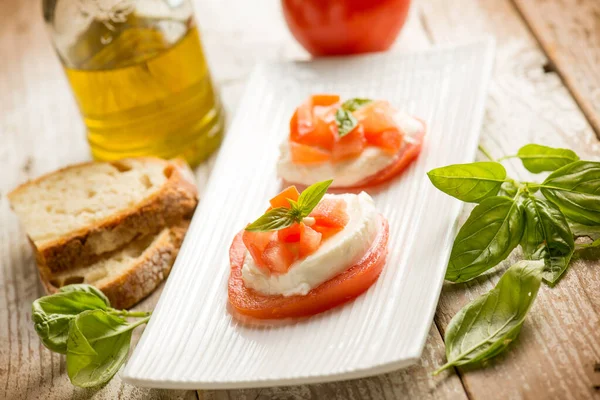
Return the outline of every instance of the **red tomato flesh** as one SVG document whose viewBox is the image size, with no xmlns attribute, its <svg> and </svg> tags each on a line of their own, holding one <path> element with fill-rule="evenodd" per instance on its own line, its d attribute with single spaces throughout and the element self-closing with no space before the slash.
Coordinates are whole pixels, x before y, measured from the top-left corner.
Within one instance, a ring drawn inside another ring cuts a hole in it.
<svg viewBox="0 0 600 400">
<path fill-rule="evenodd" d="M 389 229 L 387 221 L 382 216 L 380 230 L 371 247 L 361 259 L 347 270 L 320 285 L 312 290 L 305 296 L 267 296 L 245 287 L 242 279 L 241 272 L 246 251 L 243 239 L 245 232 L 240 232 L 234 239 L 230 249 L 230 258 L 231 268 L 228 287 L 229 302 L 239 313 L 261 319 L 269 319 L 308 316 L 322 312 L 353 299 L 368 289 L 378 278 L 383 268 L 387 254 L 387 246 Z"/>
</svg>

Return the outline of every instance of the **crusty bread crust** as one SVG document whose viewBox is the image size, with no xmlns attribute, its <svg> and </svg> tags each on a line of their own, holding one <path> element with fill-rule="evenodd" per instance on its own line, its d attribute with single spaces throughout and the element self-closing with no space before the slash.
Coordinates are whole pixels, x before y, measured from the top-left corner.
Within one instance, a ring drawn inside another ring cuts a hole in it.
<svg viewBox="0 0 600 400">
<path fill-rule="evenodd" d="M 146 249 L 130 267 L 119 274 L 100 284 L 96 285 L 109 298 L 112 307 L 119 309 L 130 308 L 154 291 L 161 282 L 166 279 L 175 260 L 189 224 L 189 220 L 182 220 L 176 225 L 160 233 L 158 238 Z M 50 276 L 45 276 L 40 272 L 43 285 L 48 293 L 55 293 L 59 288 L 55 287 L 51 282 Z"/>
<path fill-rule="evenodd" d="M 55 272 L 62 271 L 91 264 L 97 260 L 103 254 L 119 248 L 140 236 L 158 232 L 166 226 L 171 226 L 180 222 L 183 218 L 191 216 L 197 204 L 197 191 L 191 171 L 185 163 L 178 160 L 172 161 L 167 161 L 156 158 L 146 157 L 146 161 L 164 163 L 167 179 L 160 189 L 142 202 L 134 205 L 127 209 L 104 219 L 92 225 L 54 241 L 38 246 L 30 240 L 34 249 L 37 262 L 42 278 L 50 276 Z M 9 196 L 9 198 L 27 186 L 55 174 L 59 174 L 71 168 L 77 168 L 94 163 L 88 162 L 67 167 L 24 184 L 15 189 Z"/>
</svg>

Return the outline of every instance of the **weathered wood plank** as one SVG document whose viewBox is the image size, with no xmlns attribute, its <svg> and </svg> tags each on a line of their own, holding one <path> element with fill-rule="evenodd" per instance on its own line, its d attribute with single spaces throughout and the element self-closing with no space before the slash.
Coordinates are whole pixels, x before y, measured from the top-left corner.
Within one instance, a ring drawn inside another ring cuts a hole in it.
<svg viewBox="0 0 600 400">
<path fill-rule="evenodd" d="M 514 154 L 519 147 L 529 142 L 536 142 L 573 148 L 584 158 L 599 158 L 600 145 L 585 118 L 556 73 L 544 73 L 544 66 L 548 61 L 513 6 L 509 1 L 485 0 L 477 2 L 458 0 L 451 3 L 443 0 L 423 0 L 421 14 L 437 43 L 465 40 L 485 34 L 496 35 L 498 48 L 494 77 L 490 89 L 482 140 L 495 156 Z M 593 363 L 600 361 L 600 299 L 596 294 L 600 289 L 600 266 L 597 260 L 578 260 L 567 272 L 565 278 L 553 289 L 544 286 L 512 351 L 492 362 L 487 369 L 461 372 L 463 383 L 470 397 L 478 398 L 530 398 L 588 398 L 599 395 L 593 388 Z M 509 261 L 487 275 L 468 284 L 445 284 L 435 321 L 443 331 L 451 318 L 464 304 L 490 289 L 499 277 L 501 271 L 520 256 L 515 253 Z M 508 163 L 509 174 L 517 178 L 535 179 L 532 175 L 524 173 L 516 160 Z M 466 220 L 466 209 L 461 221 Z"/>
<path fill-rule="evenodd" d="M 544 50 L 551 61 L 549 68 L 557 71 L 585 114 L 596 133 L 600 138 L 600 3 L 596 1 L 566 0 L 513 0 Z"/>
<path fill-rule="evenodd" d="M 0 66 L 0 163 L 3 171 L 0 175 L 0 398 L 10 400 L 85 398 L 108 399 L 197 399 L 195 391 L 170 391 L 142 389 L 123 384 L 118 377 L 99 390 L 84 390 L 71 386 L 65 371 L 64 358 L 45 349 L 39 341 L 30 321 L 32 301 L 43 294 L 31 250 L 14 214 L 10 211 L 6 194 L 20 182 L 70 163 L 81 161 L 90 158 L 81 119 L 56 56 L 53 51 L 41 20 L 41 1 L 28 0 L 16 2 L 1 2 L 0 7 L 0 47 L 3 59 Z M 137 308 L 151 310 L 160 295 L 157 291 Z M 138 330 L 135 335 L 137 340 L 142 330 Z"/>
<path fill-rule="evenodd" d="M 43 293 L 28 244 L 15 216 L 9 210 L 6 193 L 20 182 L 67 164 L 88 159 L 89 154 L 80 117 L 40 19 L 30 17 L 40 15 L 38 0 L 2 4 L 0 23 L 0 46 L 6 59 L 0 66 L 0 107 L 4 110 L 0 122 L 0 163 L 11 173 L 3 174 L 0 183 L 0 295 L 0 334 L 0 398 L 20 399 L 37 398 L 147 398 L 196 398 L 195 392 L 140 389 L 122 384 L 118 376 L 101 390 L 83 390 L 72 387 L 66 376 L 63 358 L 46 350 L 39 342 L 30 322 L 30 303 Z M 256 61 L 268 59 L 298 59 L 306 56 L 289 34 L 275 4 L 265 0 L 260 14 L 268 23 L 256 25 L 248 24 L 241 30 L 235 18 L 230 18 L 234 4 L 196 2 L 198 17 L 203 28 L 207 52 L 227 110 L 232 115 L 243 89 L 245 79 Z M 433 327 L 422 365 L 393 374 L 366 380 L 299 387 L 291 390 L 312 393 L 317 399 L 328 393 L 355 393 L 360 397 L 365 393 L 372 393 L 373 398 L 394 398 L 405 392 L 420 396 L 453 398 L 464 393 L 458 377 L 432 379 L 428 372 L 437 366 L 435 360 L 441 360 L 443 345 L 438 331 Z M 423 39 L 419 29 L 410 29 L 403 34 L 404 48 L 416 48 Z M 196 171 L 201 193 L 210 173 L 212 161 Z M 152 309 L 159 296 L 160 290 L 139 305 L 137 309 Z M 252 29 L 258 26 L 268 27 L 272 22 L 279 33 L 273 36 L 270 30 Z M 285 393 L 285 389 L 265 390 L 263 397 Z M 224 396 L 226 392 L 201 392 L 202 396 Z M 237 21 L 246 21 L 244 11 L 240 9 Z M 242 392 L 232 391 L 228 397 L 237 399 Z M 223 16 L 218 19 L 213 18 L 215 12 Z M 142 330 L 135 334 L 137 340 Z"/>
</svg>

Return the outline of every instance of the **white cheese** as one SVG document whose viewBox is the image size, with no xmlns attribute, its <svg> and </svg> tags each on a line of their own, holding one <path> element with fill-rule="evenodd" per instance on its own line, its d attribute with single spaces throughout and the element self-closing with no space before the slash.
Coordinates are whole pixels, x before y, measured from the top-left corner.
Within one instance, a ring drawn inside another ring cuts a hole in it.
<svg viewBox="0 0 600 400">
<path fill-rule="evenodd" d="M 287 140 L 280 146 L 280 156 L 277 167 L 279 176 L 289 182 L 308 186 L 316 182 L 333 179 L 332 187 L 350 187 L 354 185 L 384 169 L 395 161 L 396 155 L 387 153 L 375 146 L 367 146 L 359 156 L 355 158 L 334 163 L 330 162 L 311 164 L 296 164 L 292 162 L 288 141 Z M 423 130 L 423 124 L 418 120 L 403 112 L 399 112 L 394 115 L 394 119 L 401 130 L 405 133 L 407 141 Z"/>
<path fill-rule="evenodd" d="M 332 195 L 328 193 L 324 198 L 341 197 L 346 201 L 346 211 L 350 219 L 344 229 L 323 242 L 316 252 L 303 259 L 296 261 L 285 274 L 273 274 L 259 267 L 254 261 L 249 252 L 246 253 L 242 270 L 242 277 L 244 285 L 266 295 L 281 295 L 285 296 L 306 295 L 309 291 L 346 270 L 360 260 L 371 246 L 380 228 L 380 217 L 375 208 L 372 198 L 364 191 L 357 195 L 353 194 Z"/>
</svg>

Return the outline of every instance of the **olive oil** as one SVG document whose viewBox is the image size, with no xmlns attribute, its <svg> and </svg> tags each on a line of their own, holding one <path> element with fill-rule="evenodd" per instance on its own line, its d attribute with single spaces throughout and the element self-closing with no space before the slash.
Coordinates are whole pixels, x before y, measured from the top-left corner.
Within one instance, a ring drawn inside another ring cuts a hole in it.
<svg viewBox="0 0 600 400">
<path fill-rule="evenodd" d="M 173 29 L 160 29 L 151 22 L 138 20 L 129 15 L 127 23 L 122 25 L 118 31 L 113 31 L 106 24 L 92 23 L 71 48 L 69 54 L 61 54 L 67 76 L 84 119 L 93 157 L 100 160 L 110 160 L 131 156 L 152 155 L 167 158 L 182 156 L 192 165 L 196 165 L 216 149 L 221 142 L 223 127 L 223 111 L 213 87 L 197 30 L 194 26 L 187 26 L 182 22 Z"/>
</svg>

